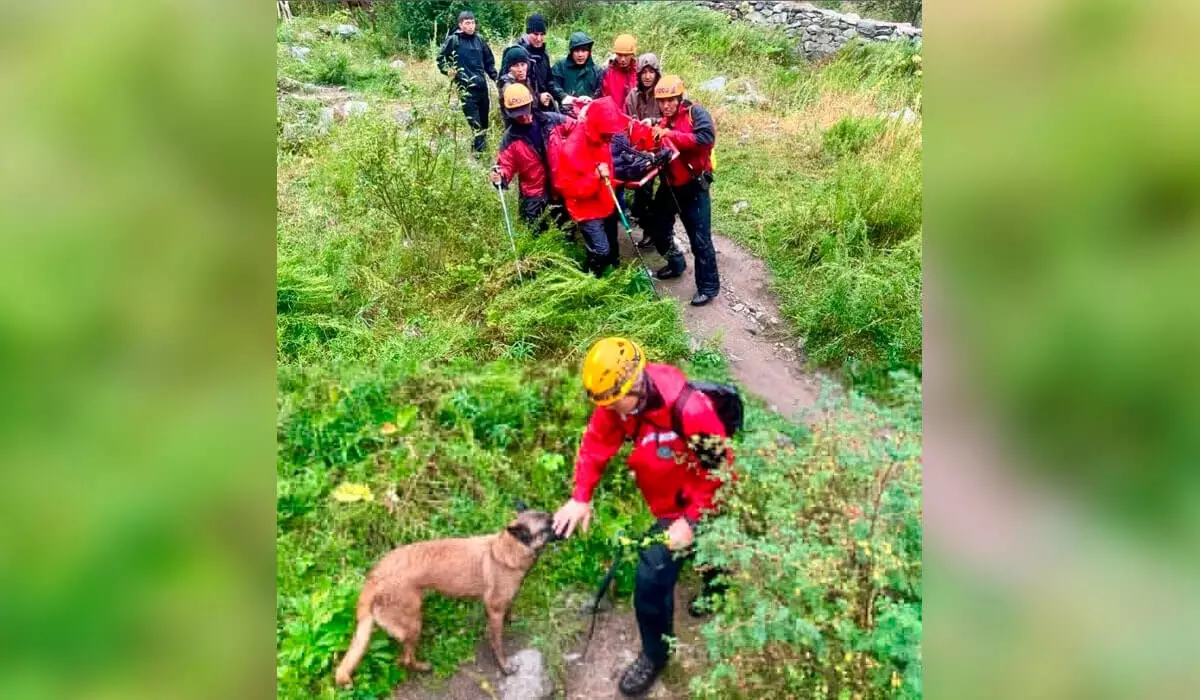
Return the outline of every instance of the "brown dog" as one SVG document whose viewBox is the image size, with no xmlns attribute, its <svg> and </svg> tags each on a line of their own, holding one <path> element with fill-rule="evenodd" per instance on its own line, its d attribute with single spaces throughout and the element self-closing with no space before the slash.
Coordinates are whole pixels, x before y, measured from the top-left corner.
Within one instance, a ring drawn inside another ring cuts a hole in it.
<svg viewBox="0 0 1200 700">
<path fill-rule="evenodd" d="M 368 647 L 373 626 L 376 622 L 405 647 L 402 664 L 416 670 L 429 670 L 429 664 L 415 661 L 415 652 L 421 629 L 422 593 L 429 589 L 449 596 L 481 598 L 487 610 L 490 646 L 503 673 L 512 673 L 501 646 L 503 622 L 524 577 L 546 545 L 557 538 L 552 527 L 552 516 L 546 512 L 523 510 L 506 528 L 497 534 L 468 538 L 441 539 L 410 544 L 391 550 L 369 573 L 357 605 L 357 627 L 350 647 L 337 669 L 335 679 L 340 686 L 350 684 L 352 673 Z"/>
</svg>

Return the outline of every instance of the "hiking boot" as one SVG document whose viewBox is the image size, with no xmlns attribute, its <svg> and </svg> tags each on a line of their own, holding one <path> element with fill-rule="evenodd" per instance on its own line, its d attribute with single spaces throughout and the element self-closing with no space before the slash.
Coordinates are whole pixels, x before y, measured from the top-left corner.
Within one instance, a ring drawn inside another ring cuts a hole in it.
<svg viewBox="0 0 1200 700">
<path fill-rule="evenodd" d="M 686 263 L 682 261 L 676 262 L 668 262 L 668 264 L 656 271 L 655 276 L 660 280 L 667 280 L 680 277 L 686 269 Z"/>
<path fill-rule="evenodd" d="M 629 697 L 635 697 L 643 695 L 651 688 L 662 669 L 661 665 L 657 666 L 644 654 L 639 654 L 637 658 L 623 673 L 620 679 L 618 687 L 621 693 Z"/>
<path fill-rule="evenodd" d="M 651 236 L 647 235 L 644 235 L 641 240 L 637 242 L 636 247 L 642 250 L 649 250 L 654 248 L 654 242 Z"/>
<path fill-rule="evenodd" d="M 690 304 L 697 307 L 706 305 L 714 299 L 716 295 L 710 295 L 698 292 L 691 298 Z"/>
</svg>

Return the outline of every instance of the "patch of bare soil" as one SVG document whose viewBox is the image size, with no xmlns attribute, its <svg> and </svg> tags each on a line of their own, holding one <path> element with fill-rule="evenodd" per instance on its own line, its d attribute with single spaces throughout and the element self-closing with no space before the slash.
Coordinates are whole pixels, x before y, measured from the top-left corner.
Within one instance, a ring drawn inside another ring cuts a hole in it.
<svg viewBox="0 0 1200 700">
<path fill-rule="evenodd" d="M 676 224 L 676 243 L 687 257 L 688 269 L 679 279 L 655 282 L 661 294 L 668 295 L 680 301 L 685 324 L 690 334 L 699 341 L 717 341 L 730 361 L 733 377 L 743 388 L 765 400 L 772 409 L 788 417 L 793 417 L 816 404 L 819 392 L 817 376 L 803 369 L 803 356 L 796 341 L 790 338 L 782 326 L 778 301 L 769 288 L 770 275 L 764 263 L 732 240 L 714 233 L 713 237 L 721 281 L 721 291 L 718 297 L 704 307 L 693 307 L 688 303 L 695 292 L 694 265 L 689 244 L 681 225 Z M 622 235 L 622 258 L 633 264 L 641 264 L 629 236 Z M 654 252 L 642 251 L 642 255 L 653 271 L 666 262 Z M 640 230 L 633 236 L 640 239 Z"/>
<path fill-rule="evenodd" d="M 587 647 L 586 656 L 581 656 L 584 645 L 582 639 L 575 652 L 567 655 L 565 700 L 616 700 L 624 698 L 617 686 L 623 671 L 636 657 L 640 649 L 640 640 L 634 612 L 623 604 L 614 611 L 599 614 L 594 638 Z M 706 620 L 692 618 L 685 609 L 696 590 L 681 583 L 676 588 L 675 621 L 678 643 L 677 652 L 670 664 L 645 697 L 660 700 L 682 700 L 688 697 L 688 680 L 704 671 L 705 665 L 705 652 L 700 630 Z"/>
</svg>

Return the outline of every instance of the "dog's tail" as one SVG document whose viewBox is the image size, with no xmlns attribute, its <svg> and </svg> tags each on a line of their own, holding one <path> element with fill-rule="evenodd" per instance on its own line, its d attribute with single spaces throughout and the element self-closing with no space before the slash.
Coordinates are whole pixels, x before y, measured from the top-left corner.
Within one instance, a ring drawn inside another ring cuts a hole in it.
<svg viewBox="0 0 1200 700">
<path fill-rule="evenodd" d="M 360 596 L 357 606 L 357 626 L 350 647 L 341 661 L 336 671 L 335 678 L 337 684 L 345 686 L 351 684 L 351 675 L 367 650 L 374 624 L 373 613 L 373 606 L 375 594 L 374 587 L 368 583 Z"/>
</svg>

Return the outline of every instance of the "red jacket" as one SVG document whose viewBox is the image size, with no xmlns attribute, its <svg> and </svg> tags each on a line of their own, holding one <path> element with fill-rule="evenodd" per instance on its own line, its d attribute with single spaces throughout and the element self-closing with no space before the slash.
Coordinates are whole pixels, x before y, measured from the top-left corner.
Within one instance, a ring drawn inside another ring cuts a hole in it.
<svg viewBox="0 0 1200 700">
<path fill-rule="evenodd" d="M 636 62 L 631 61 L 628 69 L 621 69 L 615 59 L 609 62 L 601 78 L 601 95 L 611 97 L 623 114 L 628 114 L 626 107 L 626 101 L 630 91 L 636 88 L 637 82 Z"/>
<path fill-rule="evenodd" d="M 712 170 L 710 155 L 715 144 L 715 125 L 709 112 L 701 106 L 688 102 L 683 102 L 673 118 L 663 117 L 659 125 L 670 130 L 662 139 L 671 141 L 681 154 L 668 166 L 667 179 L 672 186 L 683 186 L 695 177 Z"/>
<path fill-rule="evenodd" d="M 500 151 L 497 157 L 497 165 L 505 183 L 509 183 L 516 176 L 519 180 L 520 195 L 527 197 L 539 197 L 546 194 L 546 169 L 541 158 L 527 141 L 515 139 Z"/>
<path fill-rule="evenodd" d="M 593 413 L 582 440 L 576 462 L 574 500 L 589 502 L 608 462 L 620 449 L 625 438 L 632 438 L 635 445 L 627 463 L 654 517 L 673 519 L 683 516 L 694 522 L 705 512 L 713 509 L 713 496 L 722 483 L 698 466 L 695 456 L 685 447 L 685 441 L 672 430 L 672 408 L 687 380 L 680 370 L 669 365 L 647 364 L 645 371 L 662 399 L 663 405 L 623 418 L 615 411 L 601 406 Z M 724 426 L 707 396 L 695 390 L 681 410 L 682 428 L 687 435 L 708 434 L 726 437 Z M 671 454 L 664 458 L 659 455 L 659 447 L 669 447 Z"/>
<path fill-rule="evenodd" d="M 611 174 L 613 169 L 611 146 L 604 138 L 621 131 L 626 121 L 610 98 L 605 97 L 592 102 L 581 112 L 579 124 L 584 128 L 572 128 L 561 146 L 552 149 L 551 160 L 555 188 L 563 196 L 569 216 L 576 221 L 606 218 L 615 212 L 615 203 L 596 170 L 599 163 L 606 163 Z M 613 182 L 614 189 L 620 183 Z"/>
</svg>

